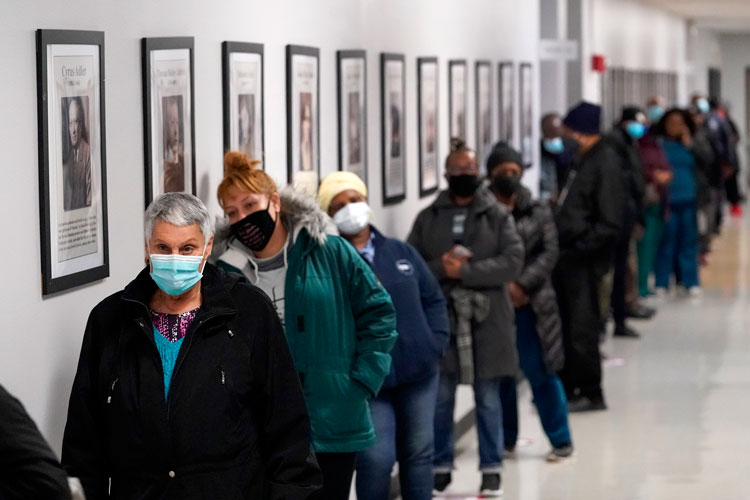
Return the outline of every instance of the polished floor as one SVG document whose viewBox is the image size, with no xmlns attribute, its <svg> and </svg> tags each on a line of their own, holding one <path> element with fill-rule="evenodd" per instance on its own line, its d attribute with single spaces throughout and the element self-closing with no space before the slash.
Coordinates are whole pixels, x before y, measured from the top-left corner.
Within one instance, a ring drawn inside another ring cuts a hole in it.
<svg viewBox="0 0 750 500">
<path fill-rule="evenodd" d="M 710 266 L 702 272 L 704 296 L 698 299 L 670 296 L 658 304 L 659 314 L 653 321 L 631 323 L 643 334 L 640 340 L 609 339 L 603 348 L 608 357 L 604 371 L 604 382 L 609 411 L 570 416 L 576 449 L 575 457 L 559 465 L 545 463 L 543 457 L 549 448 L 526 390 L 521 395 L 521 442 L 517 459 L 506 462 L 503 478 L 506 499 L 533 500 L 565 500 L 750 499 L 750 218 L 727 220 L 723 236 L 716 242 Z M 480 479 L 477 469 L 476 437 L 473 429 L 458 445 L 461 453 L 448 498 L 458 499 L 475 498 Z"/>
</svg>

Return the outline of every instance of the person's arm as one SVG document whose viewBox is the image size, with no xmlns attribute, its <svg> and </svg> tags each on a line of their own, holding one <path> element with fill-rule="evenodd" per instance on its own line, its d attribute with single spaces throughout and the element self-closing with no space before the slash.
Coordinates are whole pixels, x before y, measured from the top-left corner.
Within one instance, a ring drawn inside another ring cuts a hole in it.
<svg viewBox="0 0 750 500">
<path fill-rule="evenodd" d="M 369 265 L 358 255 L 352 246 L 344 242 L 340 247 L 338 261 L 342 267 L 340 276 L 348 277 L 348 288 L 353 317 L 355 321 L 357 342 L 356 355 L 350 375 L 352 379 L 361 385 L 371 398 L 376 396 L 391 368 L 391 357 L 389 353 L 397 339 L 395 311 L 389 294 L 380 284 Z"/>
<path fill-rule="evenodd" d="M 62 463 L 70 477 L 79 477 L 84 490 L 87 500 L 95 500 L 108 497 L 109 476 L 105 448 L 106 439 L 104 435 L 102 417 L 99 405 L 96 400 L 98 383 L 99 351 L 95 346 L 97 326 L 97 313 L 96 308 L 90 315 L 84 335 L 83 342 L 69 403 L 67 421 L 64 434 L 62 452 Z"/>
<path fill-rule="evenodd" d="M 415 221 L 411 231 L 407 239 L 407 242 L 414 247 L 427 263 L 428 267 L 435 277 L 441 282 L 447 280 L 441 256 L 434 259 L 428 260 L 426 251 L 422 244 L 423 238 L 423 231 L 424 225 L 422 220 L 424 216 L 421 212 Z"/>
<path fill-rule="evenodd" d="M 262 333 L 256 337 L 252 350 L 253 356 L 251 368 L 262 382 L 262 393 L 257 401 L 261 416 L 261 451 L 270 489 L 269 500 L 304 500 L 322 486 L 322 476 L 312 448 L 310 424 L 304 397 L 300 383 L 279 318 L 267 297 L 258 295 L 253 299 L 262 304 L 258 320 L 261 325 L 257 331 Z"/>
<path fill-rule="evenodd" d="M 544 248 L 541 253 L 525 266 L 520 277 L 515 281 L 528 294 L 532 294 L 542 286 L 551 275 L 558 259 L 559 249 L 557 230 L 551 210 L 543 206 L 539 206 L 534 209 L 533 216 L 539 217 L 540 221 L 539 229 L 542 231 Z"/>
<path fill-rule="evenodd" d="M 450 324 L 447 311 L 447 303 L 440 286 L 437 280 L 417 251 L 413 247 L 409 247 L 412 255 L 412 259 L 418 279 L 422 307 L 429 325 L 434 335 L 434 342 L 436 350 L 441 353 L 445 350 L 450 338 Z"/>
<path fill-rule="evenodd" d="M 0 386 L 0 499 L 5 500 L 47 499 L 52 500 L 69 500 L 71 496 L 65 472 L 52 451 L 21 403 Z"/>
<path fill-rule="evenodd" d="M 499 215 L 497 224 L 498 250 L 497 254 L 491 257 L 474 261 L 470 260 L 462 265 L 460 271 L 461 282 L 463 286 L 471 289 L 501 287 L 515 280 L 522 270 L 524 257 L 524 249 L 522 241 L 516 230 L 514 220 L 507 211 L 503 210 Z"/>
<path fill-rule="evenodd" d="M 613 155 L 605 154 L 599 154 L 597 169 L 598 181 L 593 187 L 593 214 L 595 218 L 588 226 L 586 231 L 576 240 L 575 245 L 576 251 L 583 255 L 597 253 L 602 249 L 616 242 L 621 228 L 622 210 L 622 182 L 620 169 L 617 160 Z"/>
</svg>

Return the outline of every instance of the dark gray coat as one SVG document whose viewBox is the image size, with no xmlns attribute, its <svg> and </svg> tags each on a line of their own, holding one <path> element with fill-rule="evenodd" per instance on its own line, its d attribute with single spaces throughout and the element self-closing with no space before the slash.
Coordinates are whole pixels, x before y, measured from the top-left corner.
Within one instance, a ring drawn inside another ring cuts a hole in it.
<svg viewBox="0 0 750 500">
<path fill-rule="evenodd" d="M 537 318 L 536 326 L 544 353 L 545 366 L 549 372 L 556 372 L 562 369 L 564 362 L 564 356 L 561 321 L 556 296 L 551 279 L 552 272 L 556 264 L 558 256 L 558 236 L 553 216 L 550 208 L 532 200 L 531 194 L 525 187 L 519 191 L 513 213 L 517 229 L 525 248 L 525 258 L 523 270 L 516 283 L 521 286 L 530 298 L 530 304 Z"/>
<path fill-rule="evenodd" d="M 452 229 L 454 214 L 460 209 L 454 205 L 447 191 L 441 192 L 433 203 L 418 215 L 408 239 L 409 243 L 419 251 L 439 281 L 446 297 L 450 297 L 451 290 L 457 286 L 481 292 L 489 297 L 491 310 L 488 318 L 473 328 L 473 343 L 475 374 L 477 379 L 489 379 L 504 376 L 515 376 L 519 369 L 518 355 L 516 351 L 514 310 L 506 286 L 518 277 L 522 267 L 524 250 L 511 215 L 486 188 L 479 188 L 472 204 L 468 208 L 462 244 L 473 252 L 473 258 L 461 268 L 461 280 L 448 279 L 444 273 L 441 259 L 456 243 Z M 448 373 L 457 373 L 458 365 L 454 334 L 451 340 L 451 345 L 443 359 L 442 370 Z"/>
</svg>

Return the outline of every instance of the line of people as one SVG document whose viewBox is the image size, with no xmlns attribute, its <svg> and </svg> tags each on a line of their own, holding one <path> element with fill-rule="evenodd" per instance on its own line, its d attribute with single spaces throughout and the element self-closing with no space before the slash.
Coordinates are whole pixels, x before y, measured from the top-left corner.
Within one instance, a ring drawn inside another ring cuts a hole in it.
<svg viewBox="0 0 750 500">
<path fill-rule="evenodd" d="M 543 118 L 542 197 L 538 200 L 520 183 L 526 166 L 517 150 L 502 142 L 493 147 L 482 179 L 476 154 L 462 140 L 453 140 L 444 168 L 448 188 L 418 215 L 406 242 L 384 236 L 372 223 L 366 184 L 353 173 L 335 172 L 322 181 L 316 200 L 289 187 L 280 191 L 259 163 L 236 151 L 225 155 L 225 176 L 216 193 L 224 216 L 214 230 L 206 205 L 189 193 L 168 193 L 154 200 L 144 215 L 145 267 L 127 287 L 98 304 L 89 316 L 71 396 L 61 459 L 67 475 L 79 478 L 87 498 L 348 499 L 355 469 L 358 499 L 388 500 L 392 469 L 397 462 L 403 499 L 424 500 L 447 491 L 455 464 L 454 417 L 457 385 L 474 387 L 482 496 L 501 497 L 503 460 L 515 458 L 518 435 L 516 376 L 524 372 L 551 448 L 545 459 L 556 463 L 574 454 L 568 412 L 605 410 L 599 342 L 611 310 L 615 336 L 636 337 L 625 318 L 654 316 L 638 297 L 650 294 L 648 277 L 655 269 L 657 290 L 667 288 L 672 272 L 689 293 L 697 294 L 699 249 L 707 250 L 718 220 L 718 195 L 711 176 L 726 181 L 730 158 L 717 151 L 725 139 L 712 124 L 722 116 L 709 112 L 703 127 L 694 125 L 703 104 L 699 99 L 692 110 L 647 111 L 628 106 L 609 135 L 600 133 L 600 106 L 581 102 L 563 118 L 551 114 Z M 699 231 L 700 212 L 713 221 Z M 47 449 L 41 458 L 48 468 L 51 460 Z"/>
</svg>

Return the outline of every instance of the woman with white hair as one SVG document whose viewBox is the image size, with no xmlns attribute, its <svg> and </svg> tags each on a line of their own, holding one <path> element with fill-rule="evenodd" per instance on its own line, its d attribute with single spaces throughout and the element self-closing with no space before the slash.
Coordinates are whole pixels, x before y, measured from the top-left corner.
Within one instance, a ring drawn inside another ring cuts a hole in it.
<svg viewBox="0 0 750 500">
<path fill-rule="evenodd" d="M 234 499 L 305 499 L 321 485 L 320 471 L 311 452 L 310 429 L 303 396 L 279 319 L 266 295 L 239 276 L 226 273 L 206 262 L 214 241 L 207 208 L 197 197 L 184 193 L 167 193 L 154 200 L 145 213 L 146 267 L 126 288 L 97 304 L 89 318 L 71 397 L 61 459 L 69 474 L 81 478 L 87 498 Z"/>
</svg>

